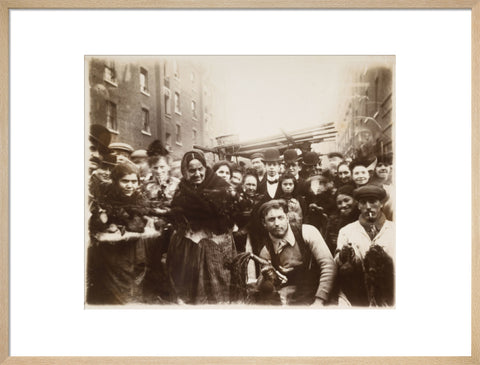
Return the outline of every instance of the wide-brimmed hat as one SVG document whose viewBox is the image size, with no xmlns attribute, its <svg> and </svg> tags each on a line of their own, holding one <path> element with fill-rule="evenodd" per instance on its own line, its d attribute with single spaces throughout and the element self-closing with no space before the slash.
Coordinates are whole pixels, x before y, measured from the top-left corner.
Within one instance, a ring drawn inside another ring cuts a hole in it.
<svg viewBox="0 0 480 365">
<path fill-rule="evenodd" d="M 304 154 L 302 164 L 306 166 L 314 166 L 318 163 L 319 159 L 319 157 L 317 153 L 313 151 L 309 151 L 311 152 L 307 152 Z"/>
<path fill-rule="evenodd" d="M 264 155 L 263 161 L 266 162 L 280 162 L 281 160 L 280 153 L 278 149 L 274 148 L 269 148 L 265 150 Z"/>
<path fill-rule="evenodd" d="M 292 163 L 297 162 L 300 158 L 300 157 L 295 149 L 288 149 L 284 152 L 283 156 L 285 164 L 286 163 Z"/>
</svg>

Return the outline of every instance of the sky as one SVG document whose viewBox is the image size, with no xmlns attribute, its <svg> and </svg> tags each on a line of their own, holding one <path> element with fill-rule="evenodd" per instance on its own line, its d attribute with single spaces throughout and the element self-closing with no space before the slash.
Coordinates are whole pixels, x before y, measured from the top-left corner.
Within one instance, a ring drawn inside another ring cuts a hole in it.
<svg viewBox="0 0 480 365">
<path fill-rule="evenodd" d="M 372 58 L 360 57 L 291 56 L 230 56 L 205 59 L 205 66 L 212 81 L 222 91 L 218 100 L 224 109 L 218 112 L 217 116 L 221 121 L 218 126 L 218 135 L 231 134 L 238 134 L 241 141 L 278 134 L 281 128 L 288 132 L 294 130 L 336 121 L 343 117 L 345 99 L 351 96 L 351 70 L 363 70 L 367 63 L 372 63 Z"/>
</svg>

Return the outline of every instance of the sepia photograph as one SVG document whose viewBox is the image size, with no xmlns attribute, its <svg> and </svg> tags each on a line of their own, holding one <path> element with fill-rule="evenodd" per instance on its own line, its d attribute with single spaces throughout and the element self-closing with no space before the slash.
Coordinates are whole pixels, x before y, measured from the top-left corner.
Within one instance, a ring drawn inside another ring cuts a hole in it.
<svg viewBox="0 0 480 365">
<path fill-rule="evenodd" d="M 274 307 L 350 308 L 395 309 L 395 56 L 175 56 L 171 55 L 133 56 L 90 55 L 85 57 L 85 205 L 85 307 L 90 308 L 121 308 L 128 306 L 155 308 L 202 306 L 255 308 Z"/>
</svg>

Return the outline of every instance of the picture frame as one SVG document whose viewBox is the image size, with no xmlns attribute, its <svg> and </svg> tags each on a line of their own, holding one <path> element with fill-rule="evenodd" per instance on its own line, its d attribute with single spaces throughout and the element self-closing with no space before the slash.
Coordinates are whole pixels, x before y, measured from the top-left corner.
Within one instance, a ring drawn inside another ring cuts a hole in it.
<svg viewBox="0 0 480 365">
<path fill-rule="evenodd" d="M 479 215 L 478 198 L 480 191 L 478 180 L 480 146 L 478 142 L 480 138 L 479 118 L 480 114 L 479 92 L 480 88 L 480 0 L 455 1 L 443 0 L 413 2 L 406 4 L 395 1 L 385 1 L 365 0 L 353 3 L 339 3 L 335 1 L 250 1 L 234 1 L 226 3 L 211 0 L 202 2 L 164 1 L 148 1 L 137 4 L 129 0 L 93 3 L 81 0 L 76 2 L 47 0 L 40 4 L 30 1 L 10 1 L 0 0 L 0 86 L 2 90 L 0 104 L 0 158 L 5 171 L 9 171 L 10 166 L 9 143 L 10 118 L 9 109 L 9 52 L 11 46 L 9 36 L 9 10 L 14 9 L 135 9 L 273 9 L 470 9 L 472 17 L 472 132 L 472 271 L 471 356 L 467 357 L 288 357 L 202 357 L 194 359 L 198 363 L 209 364 L 213 363 L 228 364 L 265 363 L 306 364 L 323 363 L 342 364 L 346 363 L 363 364 L 383 364 L 387 363 L 416 364 L 428 364 L 434 362 L 438 364 L 476 364 L 480 362 L 478 334 L 478 300 L 479 282 L 478 277 L 480 252 L 478 242 L 480 231 L 477 218 Z M 1 228 L 0 233 L 0 337 L 0 362 L 7 364 L 145 364 L 159 363 L 180 364 L 192 363 L 192 358 L 184 357 L 16 357 L 10 356 L 9 340 L 10 336 L 10 251 L 9 220 L 10 215 L 9 196 L 9 172 L 1 174 L 0 183 L 1 196 L 0 205 Z"/>
</svg>

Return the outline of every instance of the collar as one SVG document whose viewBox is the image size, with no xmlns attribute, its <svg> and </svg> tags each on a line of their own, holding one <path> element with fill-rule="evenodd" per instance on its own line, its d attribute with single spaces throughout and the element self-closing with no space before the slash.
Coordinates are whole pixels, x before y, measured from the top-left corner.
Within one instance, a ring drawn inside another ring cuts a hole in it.
<svg viewBox="0 0 480 365">
<path fill-rule="evenodd" d="M 287 245 L 289 245 L 294 248 L 295 242 L 295 237 L 292 230 L 291 229 L 290 225 L 288 225 L 288 229 L 285 236 L 282 238 L 273 237 L 269 232 L 269 237 L 272 241 L 275 252 L 276 253 L 278 253 L 280 247 Z"/>
<path fill-rule="evenodd" d="M 379 212 L 381 213 L 379 219 L 372 225 L 374 225 L 378 232 L 379 231 L 380 231 L 384 224 L 386 220 L 386 217 L 384 213 L 383 212 Z M 369 228 L 372 224 L 373 223 L 367 222 L 365 218 L 363 218 L 361 214 L 359 217 L 359 221 L 362 226 L 366 228 Z"/>
<path fill-rule="evenodd" d="M 278 174 L 274 177 L 271 177 L 267 175 L 267 181 L 270 182 L 278 182 L 279 175 Z"/>
</svg>

